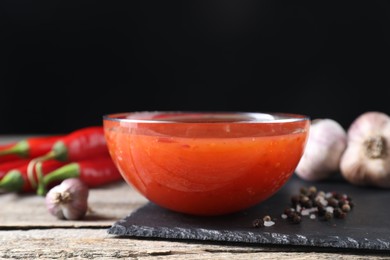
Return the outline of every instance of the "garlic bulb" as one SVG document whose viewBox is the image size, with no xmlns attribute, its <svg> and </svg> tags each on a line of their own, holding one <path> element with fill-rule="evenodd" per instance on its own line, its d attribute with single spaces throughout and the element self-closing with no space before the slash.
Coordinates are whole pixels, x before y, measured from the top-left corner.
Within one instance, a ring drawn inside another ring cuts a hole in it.
<svg viewBox="0 0 390 260">
<path fill-rule="evenodd" d="M 339 171 L 339 165 L 341 157 L 347 146 L 347 134 L 344 128 L 335 120 L 328 118 L 324 118 L 322 119 L 316 119 L 312 121 L 306 146 L 302 157 L 295 171 L 296 175 L 305 180 L 310 181 L 317 181 L 324 180 Z"/>
<path fill-rule="evenodd" d="M 80 179 L 76 178 L 70 178 L 64 180 L 58 185 L 50 189 L 46 195 L 45 200 L 48 211 L 53 215 L 60 219 L 76 220 L 84 217 L 88 209 L 88 200 L 89 190 L 87 185 L 83 183 Z"/>
<path fill-rule="evenodd" d="M 348 181 L 353 184 L 363 186 L 368 185 L 386 188 L 390 188 L 390 116 L 382 112 L 376 111 L 370 111 L 362 114 L 353 121 L 348 131 L 348 146 L 342 157 L 340 165 L 342 176 Z"/>
</svg>

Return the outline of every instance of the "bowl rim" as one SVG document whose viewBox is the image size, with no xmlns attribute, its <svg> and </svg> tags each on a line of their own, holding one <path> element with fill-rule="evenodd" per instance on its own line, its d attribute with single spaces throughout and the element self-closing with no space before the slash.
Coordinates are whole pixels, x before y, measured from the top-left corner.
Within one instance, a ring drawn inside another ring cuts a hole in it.
<svg viewBox="0 0 390 260">
<path fill-rule="evenodd" d="M 111 121 L 133 123 L 149 123 L 172 124 L 212 124 L 223 123 L 240 124 L 244 123 L 259 124 L 290 123 L 308 121 L 311 119 L 309 115 L 297 113 L 275 112 L 258 112 L 236 111 L 204 111 L 182 110 L 160 110 L 150 111 L 147 110 L 143 111 L 134 111 L 113 113 L 103 114 L 103 121 Z M 205 121 L 179 121 L 180 117 L 185 115 L 203 115 L 216 116 L 223 119 L 215 122 Z M 145 118 L 145 116 L 150 117 L 154 115 L 166 115 L 175 116 L 176 120 L 172 120 L 153 118 Z M 245 117 L 247 120 L 231 120 L 238 116 Z M 223 120 L 224 117 L 227 120 Z"/>
</svg>

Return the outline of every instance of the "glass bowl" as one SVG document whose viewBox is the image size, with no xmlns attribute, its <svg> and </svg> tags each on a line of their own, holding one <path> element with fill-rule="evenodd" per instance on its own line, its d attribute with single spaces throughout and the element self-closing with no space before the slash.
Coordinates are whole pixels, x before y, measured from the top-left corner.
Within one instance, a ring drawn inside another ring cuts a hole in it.
<svg viewBox="0 0 390 260">
<path fill-rule="evenodd" d="M 267 199 L 279 190 L 292 175 L 303 153 L 307 140 L 310 124 L 309 116 L 287 113 L 206 112 L 164 111 L 151 112 L 147 111 L 110 114 L 103 116 L 103 123 L 108 149 L 113 160 L 127 183 L 150 201 L 164 208 L 187 214 L 208 216 L 232 213 L 251 207 Z"/>
</svg>

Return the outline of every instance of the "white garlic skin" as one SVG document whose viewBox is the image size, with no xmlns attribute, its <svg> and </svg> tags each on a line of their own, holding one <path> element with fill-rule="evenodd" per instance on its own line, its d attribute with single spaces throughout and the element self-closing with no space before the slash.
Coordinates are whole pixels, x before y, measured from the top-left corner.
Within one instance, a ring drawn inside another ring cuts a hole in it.
<svg viewBox="0 0 390 260">
<path fill-rule="evenodd" d="M 88 209 L 88 203 L 89 189 L 87 185 L 83 183 L 80 179 L 76 178 L 70 178 L 64 180 L 58 185 L 50 189 L 46 195 L 45 200 L 46 206 L 49 212 L 53 215 L 60 219 L 74 220 L 78 220 L 83 218 L 86 214 Z"/>
<path fill-rule="evenodd" d="M 305 180 L 310 181 L 320 181 L 326 179 L 340 171 L 340 163 L 341 157 L 347 146 L 347 134 L 345 129 L 335 120 L 328 118 L 322 118 L 313 120 L 310 127 L 308 140 L 302 157 L 295 171 L 296 175 Z"/>
<path fill-rule="evenodd" d="M 348 146 L 342 157 L 340 165 L 342 176 L 348 181 L 353 184 L 361 186 L 373 186 L 385 188 L 390 188 L 390 116 L 384 113 L 377 111 L 370 111 L 362 114 L 353 121 L 348 131 Z M 374 150 L 368 148 L 367 143 L 370 140 L 376 140 L 380 141 Z"/>
</svg>

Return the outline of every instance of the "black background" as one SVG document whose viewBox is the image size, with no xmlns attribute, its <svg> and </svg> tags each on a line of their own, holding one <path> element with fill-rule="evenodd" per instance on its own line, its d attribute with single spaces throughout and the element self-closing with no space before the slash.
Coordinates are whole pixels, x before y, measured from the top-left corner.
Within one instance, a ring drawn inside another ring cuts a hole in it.
<svg viewBox="0 0 390 260">
<path fill-rule="evenodd" d="M 328 117 L 337 120 L 346 128 L 360 114 L 371 109 L 390 113 L 389 59 L 390 55 L 390 3 L 386 1 L 334 1 L 311 1 L 309 5 L 298 2 L 224 0 L 214 1 L 64 1 L 0 0 L 0 48 L 0 134 L 27 134 L 64 133 L 84 126 L 101 124 L 103 114 L 131 111 L 156 110 L 198 110 L 288 112 L 306 114 L 313 118 Z"/>
</svg>

